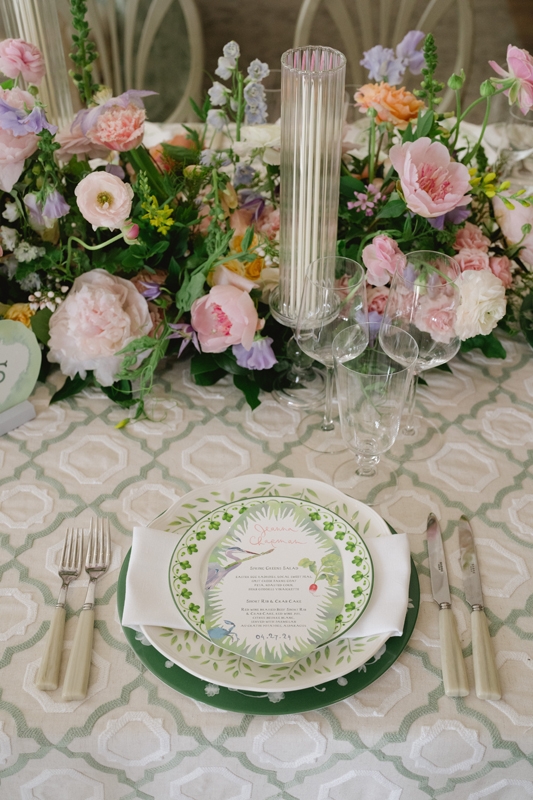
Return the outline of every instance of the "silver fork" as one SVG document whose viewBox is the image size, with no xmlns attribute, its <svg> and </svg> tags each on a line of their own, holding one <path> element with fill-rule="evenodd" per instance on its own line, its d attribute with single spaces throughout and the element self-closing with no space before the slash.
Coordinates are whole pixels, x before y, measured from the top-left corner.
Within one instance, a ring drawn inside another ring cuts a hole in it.
<svg viewBox="0 0 533 800">
<path fill-rule="evenodd" d="M 90 578 L 86 599 L 81 611 L 68 664 L 63 687 L 62 698 L 66 701 L 84 699 L 87 692 L 92 652 L 94 621 L 95 583 L 107 570 L 109 566 L 111 552 L 109 523 L 107 519 L 99 519 L 95 522 L 91 521 L 90 535 L 86 560 L 85 569 Z"/>
<path fill-rule="evenodd" d="M 65 608 L 68 586 L 70 582 L 79 576 L 81 570 L 83 550 L 83 529 L 68 528 L 65 539 L 58 574 L 62 580 L 62 584 L 48 633 L 45 650 L 35 681 L 35 685 L 39 690 L 46 691 L 56 690 L 58 686 L 65 622 Z"/>
</svg>

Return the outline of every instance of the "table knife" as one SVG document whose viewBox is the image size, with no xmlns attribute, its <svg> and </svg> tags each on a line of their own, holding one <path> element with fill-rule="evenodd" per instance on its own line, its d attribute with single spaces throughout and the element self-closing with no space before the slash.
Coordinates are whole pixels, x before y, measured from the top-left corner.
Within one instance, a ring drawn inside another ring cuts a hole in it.
<svg viewBox="0 0 533 800">
<path fill-rule="evenodd" d="M 439 606 L 439 630 L 441 650 L 443 681 L 446 695 L 450 697 L 463 697 L 469 694 L 469 689 L 464 660 L 451 605 L 451 599 L 443 543 L 439 524 L 434 514 L 430 514 L 427 523 L 427 537 L 431 584 L 433 597 Z"/>
<path fill-rule="evenodd" d="M 471 607 L 472 639 L 473 662 L 476 692 L 478 698 L 486 700 L 497 700 L 501 698 L 501 691 L 498 673 L 496 668 L 487 620 L 484 610 L 482 590 L 473 534 L 469 521 L 465 516 L 461 516 L 459 524 L 460 556 L 460 561 L 466 598 Z"/>
</svg>

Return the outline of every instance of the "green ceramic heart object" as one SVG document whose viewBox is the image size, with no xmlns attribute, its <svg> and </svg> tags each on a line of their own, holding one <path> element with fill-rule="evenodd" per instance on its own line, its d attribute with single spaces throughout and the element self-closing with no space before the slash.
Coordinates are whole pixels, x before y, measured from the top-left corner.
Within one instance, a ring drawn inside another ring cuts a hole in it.
<svg viewBox="0 0 533 800">
<path fill-rule="evenodd" d="M 0 413 L 28 399 L 32 392 L 39 374 L 41 363 L 41 351 L 34 333 L 21 322 L 10 320 L 0 320 Z"/>
</svg>

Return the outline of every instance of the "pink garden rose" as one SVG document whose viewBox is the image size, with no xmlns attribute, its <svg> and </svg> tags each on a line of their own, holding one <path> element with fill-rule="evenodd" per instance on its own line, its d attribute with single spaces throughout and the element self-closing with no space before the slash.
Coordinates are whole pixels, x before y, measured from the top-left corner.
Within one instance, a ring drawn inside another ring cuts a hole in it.
<svg viewBox="0 0 533 800">
<path fill-rule="evenodd" d="M 94 231 L 99 227 L 108 228 L 112 230 L 123 227 L 130 214 L 133 196 L 133 191 L 130 185 L 125 183 L 119 178 L 105 171 L 95 171 L 82 179 L 75 189 L 77 204 L 84 218 L 92 224 Z"/>
<path fill-rule="evenodd" d="M 103 146 L 116 151 L 125 152 L 135 148 L 141 144 L 144 133 L 144 123 L 146 116 L 145 110 L 130 102 L 125 108 L 118 105 L 112 106 L 99 115 L 94 126 L 87 133 L 87 137 L 93 144 Z"/>
<path fill-rule="evenodd" d="M 21 75 L 26 82 L 38 85 L 44 76 L 46 71 L 44 59 L 40 51 L 36 46 L 21 39 L 6 39 L 0 42 L 0 71 L 9 78 L 16 79 Z"/>
<path fill-rule="evenodd" d="M 435 341 L 447 344 L 455 335 L 455 326 L 456 314 L 454 306 L 453 299 L 443 294 L 434 299 L 427 294 L 422 296 L 415 314 L 414 322 L 420 331 L 429 333 Z"/>
<path fill-rule="evenodd" d="M 479 270 L 490 269 L 488 253 L 476 248 L 463 248 L 455 256 L 455 261 L 459 264 L 462 273 L 467 270 Z"/>
<path fill-rule="evenodd" d="M 425 218 L 435 218 L 470 202 L 471 198 L 467 193 L 470 189 L 470 176 L 467 168 L 464 164 L 452 162 L 447 148 L 439 142 L 433 142 L 427 137 L 422 137 L 416 141 L 394 146 L 390 149 L 389 157 L 399 176 L 407 207 L 415 213 Z"/>
<path fill-rule="evenodd" d="M 489 258 L 489 266 L 493 274 L 501 280 L 505 288 L 510 288 L 513 281 L 511 270 L 511 261 L 507 256 L 503 255 L 504 256 L 493 256 Z"/>
<path fill-rule="evenodd" d="M 487 252 L 490 244 L 490 240 L 482 232 L 479 227 L 469 222 L 466 222 L 465 227 L 458 230 L 456 235 L 455 242 L 453 246 L 458 251 L 464 248 L 477 249 Z"/>
<path fill-rule="evenodd" d="M 386 287 L 377 287 L 373 288 L 367 289 L 367 296 L 368 312 L 376 312 L 382 315 L 386 305 L 389 293 L 389 289 Z"/>
<path fill-rule="evenodd" d="M 214 287 L 216 285 L 221 286 L 230 285 L 236 287 L 242 291 L 250 292 L 254 288 L 258 288 L 258 284 L 251 281 L 240 274 L 227 268 L 223 265 L 219 265 L 213 272 L 211 282 Z"/>
<path fill-rule="evenodd" d="M 221 353 L 230 345 L 242 344 L 247 351 L 251 348 L 256 331 L 262 327 L 262 323 L 258 318 L 257 311 L 249 293 L 231 285 L 215 285 L 208 294 L 196 300 L 191 307 L 191 322 L 193 327 L 197 332 L 203 352 Z"/>
<path fill-rule="evenodd" d="M 525 207 L 516 201 L 512 201 L 515 209 L 508 209 L 500 198 L 497 196 L 493 198 L 493 206 L 496 218 L 506 240 L 509 245 L 514 245 L 520 242 L 522 247 L 518 255 L 521 261 L 528 266 L 533 267 L 533 206 Z M 527 224 L 531 224 L 532 228 L 530 232 L 524 235 L 522 231 L 522 227 Z"/>
<path fill-rule="evenodd" d="M 406 261 L 405 257 L 394 240 L 385 234 L 381 234 L 374 237 L 372 244 L 368 245 L 363 249 L 362 256 L 363 262 L 367 269 L 366 281 L 375 286 L 384 286 L 397 269 L 403 269 L 405 265 Z"/>
<path fill-rule="evenodd" d="M 0 189 L 6 192 L 10 192 L 22 173 L 25 160 L 36 151 L 38 144 L 37 134 L 31 133 L 16 137 L 12 131 L 0 128 Z M 13 108 L 22 109 L 26 107 L 33 108 L 35 101 L 31 94 L 19 88 L 8 90 L 0 89 L 0 98 Z"/>
<path fill-rule="evenodd" d="M 78 155 L 89 159 L 98 158 L 105 158 L 109 156 L 109 148 L 94 143 L 86 136 L 82 132 L 79 124 L 74 123 L 72 126 L 61 129 L 56 136 L 56 141 L 62 146 L 57 152 L 58 158 L 62 161 L 68 162 L 73 155 Z"/>
<path fill-rule="evenodd" d="M 95 269 L 76 278 L 65 300 L 51 316 L 48 360 L 59 365 L 63 374 L 74 377 L 78 372 L 83 379 L 88 370 L 93 370 L 96 379 L 103 386 L 111 386 L 122 362 L 122 356 L 115 355 L 135 338 L 149 334 L 153 325 L 147 302 L 130 281 L 114 276 L 102 269 Z"/>
<path fill-rule="evenodd" d="M 509 82 L 509 88 L 503 93 L 508 96 L 511 104 L 518 103 L 520 109 L 525 116 L 533 106 L 533 59 L 528 52 L 515 46 L 509 45 L 507 51 L 507 60 L 508 72 L 493 61 L 489 61 L 490 66 L 503 78 L 502 85 Z M 498 79 L 493 79 L 498 85 Z"/>
</svg>

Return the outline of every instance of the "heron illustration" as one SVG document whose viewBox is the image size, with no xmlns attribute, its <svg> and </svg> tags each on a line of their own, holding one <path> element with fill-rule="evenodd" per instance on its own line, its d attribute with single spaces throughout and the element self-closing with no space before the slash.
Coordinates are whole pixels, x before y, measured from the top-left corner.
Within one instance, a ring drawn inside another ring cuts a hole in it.
<svg viewBox="0 0 533 800">
<path fill-rule="evenodd" d="M 228 620 L 224 620 L 224 624 L 228 626 L 227 628 L 219 626 L 212 628 L 207 631 L 210 638 L 215 641 L 221 640 L 226 637 L 230 637 L 232 642 L 240 638 L 232 631 L 235 627 L 235 623 Z"/>
<path fill-rule="evenodd" d="M 224 551 L 224 555 L 231 563 L 224 567 L 217 563 L 209 563 L 205 585 L 206 590 L 212 589 L 232 571 L 245 561 L 272 552 L 273 548 L 265 553 L 255 553 L 252 551 L 248 551 L 236 546 L 232 546 Z"/>
</svg>

